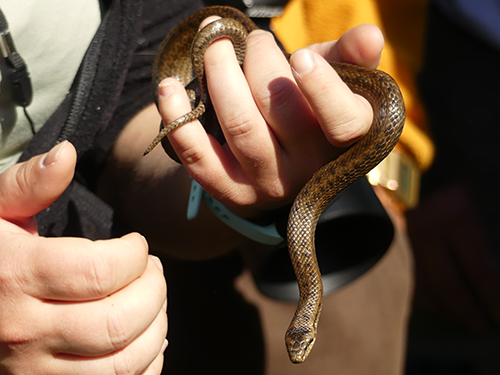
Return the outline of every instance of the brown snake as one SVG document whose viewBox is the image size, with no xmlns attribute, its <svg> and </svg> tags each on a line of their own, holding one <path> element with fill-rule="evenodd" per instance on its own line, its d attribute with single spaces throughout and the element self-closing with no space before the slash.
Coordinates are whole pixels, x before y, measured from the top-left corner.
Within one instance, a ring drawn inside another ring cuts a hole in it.
<svg viewBox="0 0 500 375">
<path fill-rule="evenodd" d="M 322 306 L 323 290 L 321 275 L 316 257 L 314 238 L 317 221 L 328 203 L 345 188 L 363 176 L 383 160 L 395 146 L 403 129 L 405 117 L 405 109 L 402 95 L 396 82 L 386 73 L 373 69 L 368 69 L 344 63 L 329 62 L 353 93 L 366 97 L 374 111 L 374 122 L 367 134 L 340 156 L 318 170 L 297 196 L 290 211 L 287 233 L 288 248 L 299 286 L 300 298 L 296 311 L 284 338 L 291 361 L 299 364 L 306 359 L 316 339 L 318 321 Z M 244 58 L 247 33 L 258 28 L 250 19 L 234 8 L 217 6 L 203 9 L 183 21 L 169 33 L 159 48 L 153 67 L 153 78 L 152 82 L 155 98 L 159 84 L 165 77 L 176 77 L 185 87 L 197 76 L 200 87 L 200 99 L 198 105 L 189 113 L 163 127 L 158 135 L 144 153 L 148 154 L 172 130 L 179 126 L 199 118 L 204 112 L 207 93 L 206 82 L 204 75 L 204 53 L 212 42 L 223 37 L 231 38 L 241 65 Z M 198 32 L 199 25 L 206 18 L 215 15 L 223 18 L 210 24 Z"/>
</svg>

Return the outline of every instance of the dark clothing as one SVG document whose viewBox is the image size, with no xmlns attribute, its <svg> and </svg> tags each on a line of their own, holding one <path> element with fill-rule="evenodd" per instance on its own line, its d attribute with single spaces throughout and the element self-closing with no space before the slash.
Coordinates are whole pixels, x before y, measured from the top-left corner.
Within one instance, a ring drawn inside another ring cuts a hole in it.
<svg viewBox="0 0 500 375">
<path fill-rule="evenodd" d="M 78 162 L 74 180 L 62 196 L 52 205 L 38 215 L 39 233 L 44 236 L 81 236 L 93 239 L 107 238 L 123 234 L 127 230 L 114 216 L 113 209 L 93 194 L 98 177 L 113 143 L 120 131 L 137 112 L 153 101 L 151 89 L 151 69 L 155 53 L 166 34 L 181 20 L 202 7 L 202 0 L 149 0 L 141 1 L 123 0 L 119 1 L 103 1 L 102 7 L 105 11 L 102 22 L 87 52 L 70 92 L 63 102 L 29 144 L 20 160 L 26 160 L 33 156 L 47 151 L 60 140 L 68 140 L 77 148 Z"/>
</svg>

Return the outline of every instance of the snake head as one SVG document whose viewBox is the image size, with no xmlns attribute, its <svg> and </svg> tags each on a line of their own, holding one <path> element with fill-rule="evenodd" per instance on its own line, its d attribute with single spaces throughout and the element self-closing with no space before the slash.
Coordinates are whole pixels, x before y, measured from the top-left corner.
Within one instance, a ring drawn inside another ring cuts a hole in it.
<svg viewBox="0 0 500 375">
<path fill-rule="evenodd" d="M 301 363 L 305 361 L 311 350 L 314 344 L 316 337 L 315 333 L 312 329 L 305 327 L 290 327 L 285 336 L 285 341 L 288 352 L 290 359 L 293 363 Z"/>
</svg>

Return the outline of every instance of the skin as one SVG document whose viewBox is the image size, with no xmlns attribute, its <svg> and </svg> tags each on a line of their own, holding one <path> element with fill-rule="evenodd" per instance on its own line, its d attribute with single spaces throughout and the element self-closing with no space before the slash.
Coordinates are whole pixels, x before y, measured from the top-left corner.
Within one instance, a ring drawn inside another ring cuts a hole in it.
<svg viewBox="0 0 500 375">
<path fill-rule="evenodd" d="M 106 374 L 125 373 L 158 374 L 162 365 L 167 326 L 166 313 L 166 286 L 160 262 L 157 258 L 148 255 L 148 247 L 144 238 L 136 233 L 115 239 L 94 242 L 79 238 L 46 238 L 38 236 L 35 215 L 39 211 L 49 206 L 64 190 L 72 179 L 77 154 L 71 144 L 65 142 L 54 148 L 48 155 L 40 155 L 27 162 L 16 165 L 0 175 L 0 231 L 1 235 L 0 292 L 0 373 L 4 374 Z"/>
<path fill-rule="evenodd" d="M 205 59 L 208 88 L 227 141 L 222 147 L 206 134 L 200 123 L 196 121 L 174 130 L 168 137 L 183 162 L 183 167 L 171 160 L 159 146 L 144 158 L 143 152 L 157 133 L 160 118 L 154 105 L 147 107 L 134 118 L 118 138 L 110 163 L 101 180 L 101 195 L 119 210 L 132 226 L 145 235 L 154 251 L 188 259 L 208 258 L 225 253 L 241 245 L 246 240 L 217 221 L 203 205 L 199 218 L 188 224 L 185 213 L 190 181 L 188 173 L 208 192 L 238 215 L 259 221 L 269 219 L 276 209 L 289 204 L 312 173 L 366 133 L 372 121 L 372 109 L 364 99 L 351 93 L 322 56 L 372 67 L 377 65 L 383 45 L 383 39 L 379 30 L 373 26 L 362 25 L 346 33 L 339 43 L 333 42 L 317 45 L 294 54 L 289 65 L 270 34 L 261 30 L 250 33 L 243 71 L 238 65 L 230 41 L 220 39 L 208 48 Z M 165 79 L 159 87 L 159 107 L 163 121 L 167 123 L 189 111 L 190 105 L 184 88 L 174 79 Z M 177 234 L 165 240 L 165 229 Z M 304 158 L 304 149 L 309 157 Z"/>
<path fill-rule="evenodd" d="M 160 116 L 152 104 L 134 117 L 119 136 L 107 167 L 100 180 L 99 194 L 117 210 L 133 228 L 146 235 L 152 251 L 193 259 L 208 258 L 229 251 L 246 241 L 216 220 L 203 208 L 198 219 L 188 225 L 184 218 L 190 181 L 188 172 L 209 192 L 239 215 L 258 220 L 268 219 L 276 209 L 289 203 L 317 168 L 341 153 L 343 149 L 366 133 L 371 123 L 372 111 L 365 100 L 351 93 L 321 56 L 373 67 L 377 65 L 384 44 L 380 31 L 372 26 L 364 25 L 347 32 L 339 43 L 317 45 L 293 55 L 290 68 L 269 33 L 258 31 L 251 34 L 243 73 L 235 61 L 230 43 L 221 39 L 208 49 L 206 63 L 209 90 L 228 142 L 226 146 L 215 145 L 197 122 L 179 128 L 169 136 L 185 166 L 180 166 L 169 159 L 160 147 L 145 158 L 141 157 L 144 150 L 157 133 Z M 109 374 L 122 373 L 157 374 L 161 372 L 167 327 L 166 312 L 166 286 L 159 260 L 148 255 L 148 244 L 137 232 L 115 239 L 95 242 L 78 238 L 42 238 L 37 233 L 35 214 L 47 207 L 60 196 L 72 179 L 76 161 L 76 152 L 71 144 L 63 143 L 49 153 L 12 167 L 0 176 L 0 322 L 0 372 L 11 374 Z M 189 110 L 189 102 L 184 89 L 176 80 L 163 82 L 158 103 L 163 121 L 168 122 Z M 304 161 L 304 147 L 308 150 L 308 161 Z"/>
</svg>

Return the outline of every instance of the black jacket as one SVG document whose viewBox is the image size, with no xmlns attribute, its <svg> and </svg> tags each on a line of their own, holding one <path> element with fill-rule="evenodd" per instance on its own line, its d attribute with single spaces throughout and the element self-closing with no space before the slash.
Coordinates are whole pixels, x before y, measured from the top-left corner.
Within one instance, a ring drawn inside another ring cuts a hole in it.
<svg viewBox="0 0 500 375">
<path fill-rule="evenodd" d="M 181 20 L 202 7 L 202 0 L 122 0 L 120 1 L 102 1 L 103 20 L 83 60 L 70 92 L 59 107 L 32 140 L 20 159 L 26 160 L 33 156 L 47 151 L 62 140 L 69 140 L 77 149 L 78 161 L 74 180 L 62 196 L 47 209 L 37 216 L 40 235 L 47 236 L 82 236 L 92 239 L 100 239 L 120 235 L 127 231 L 115 216 L 111 207 L 97 197 L 93 192 L 101 170 L 119 132 L 136 113 L 153 101 L 151 86 L 151 71 L 154 55 L 165 35 Z"/>
</svg>

